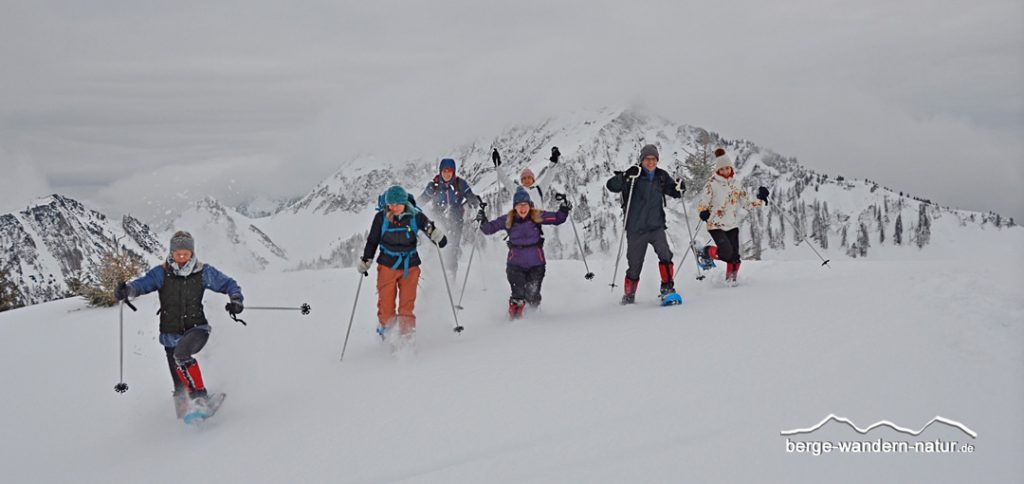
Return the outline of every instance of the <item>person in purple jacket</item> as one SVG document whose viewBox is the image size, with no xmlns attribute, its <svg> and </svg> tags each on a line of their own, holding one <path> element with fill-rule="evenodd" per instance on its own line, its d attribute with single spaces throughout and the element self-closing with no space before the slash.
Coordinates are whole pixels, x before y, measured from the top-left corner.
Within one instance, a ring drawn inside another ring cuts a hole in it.
<svg viewBox="0 0 1024 484">
<path fill-rule="evenodd" d="M 545 273 L 546 262 L 543 250 L 544 239 L 541 225 L 558 225 L 565 222 L 572 207 L 568 200 L 564 200 L 556 212 L 543 211 L 536 209 L 527 191 L 518 186 L 513 198 L 513 209 L 506 214 L 489 222 L 482 208 L 478 211 L 477 220 L 481 222 L 480 228 L 483 233 L 489 235 L 504 229 L 507 233 L 509 250 L 507 260 L 506 273 L 511 289 L 508 312 L 511 320 L 522 317 L 524 307 L 528 302 L 531 307 L 537 307 L 541 301 L 540 289 Z"/>
</svg>

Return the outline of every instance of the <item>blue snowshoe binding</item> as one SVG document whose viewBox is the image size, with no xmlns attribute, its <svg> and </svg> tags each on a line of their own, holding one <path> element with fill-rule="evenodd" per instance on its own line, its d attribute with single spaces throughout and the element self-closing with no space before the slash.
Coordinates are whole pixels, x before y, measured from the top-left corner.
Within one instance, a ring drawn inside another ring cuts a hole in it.
<svg viewBox="0 0 1024 484">
<path fill-rule="evenodd" d="M 707 246 L 699 247 L 694 243 L 693 250 L 696 256 L 698 266 L 704 271 L 712 269 L 716 267 L 714 260 L 709 257 L 708 256 Z"/>
<path fill-rule="evenodd" d="M 681 296 L 675 291 L 674 286 L 670 283 L 662 285 L 659 296 L 660 304 L 663 306 L 669 306 L 681 304 L 682 300 Z"/>
</svg>

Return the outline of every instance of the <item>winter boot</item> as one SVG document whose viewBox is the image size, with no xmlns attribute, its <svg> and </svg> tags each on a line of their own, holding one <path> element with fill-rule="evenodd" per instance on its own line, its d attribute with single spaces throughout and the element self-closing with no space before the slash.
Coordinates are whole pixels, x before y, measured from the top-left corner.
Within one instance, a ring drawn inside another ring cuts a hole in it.
<svg viewBox="0 0 1024 484">
<path fill-rule="evenodd" d="M 639 279 L 631 279 L 627 277 L 624 280 L 624 294 L 621 300 L 620 304 L 624 305 L 631 304 L 635 303 L 635 295 L 639 281 Z"/>
<path fill-rule="evenodd" d="M 178 366 L 177 371 L 179 377 L 185 385 L 188 391 L 188 396 L 194 400 L 200 398 L 206 399 L 207 393 L 198 363 L 194 359 L 189 362 Z"/>
<path fill-rule="evenodd" d="M 659 269 L 661 278 L 660 295 L 664 296 L 675 292 L 674 285 L 674 267 L 672 262 L 659 262 Z"/>
<path fill-rule="evenodd" d="M 523 311 L 525 304 L 525 300 L 521 299 L 510 298 L 508 312 L 510 320 L 520 319 L 523 315 Z"/>
<path fill-rule="evenodd" d="M 728 263 L 726 273 L 726 282 L 736 283 L 737 281 L 738 271 L 740 266 L 740 262 L 733 263 Z"/>
<path fill-rule="evenodd" d="M 186 391 L 185 391 L 183 387 L 180 389 L 175 389 L 172 395 L 175 407 L 176 417 L 181 420 L 187 412 L 189 403 Z"/>
<path fill-rule="evenodd" d="M 399 334 L 404 335 L 411 334 L 415 333 L 416 329 L 416 323 L 415 318 L 410 316 L 401 315 L 397 317 L 397 322 L 399 329 Z"/>
</svg>

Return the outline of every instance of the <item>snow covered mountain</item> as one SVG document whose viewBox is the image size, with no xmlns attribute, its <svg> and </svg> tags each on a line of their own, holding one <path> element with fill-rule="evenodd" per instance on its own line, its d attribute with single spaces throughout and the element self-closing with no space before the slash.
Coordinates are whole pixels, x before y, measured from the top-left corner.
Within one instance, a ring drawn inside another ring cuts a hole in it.
<svg viewBox="0 0 1024 484">
<path fill-rule="evenodd" d="M 489 157 L 493 147 L 501 152 L 506 173 L 511 177 L 527 166 L 537 173 L 554 169 L 553 188 L 566 192 L 577 202 L 574 214 L 587 254 L 614 252 L 621 230 L 621 199 L 603 187 L 611 173 L 634 163 L 640 147 L 650 142 L 660 147 L 661 168 L 690 181 L 685 205 L 669 200 L 670 234 L 674 245 L 681 248 L 689 238 L 684 221 L 689 214 L 691 226 L 698 226 L 697 238 L 703 243 L 709 238 L 695 217 L 694 200 L 707 178 L 687 163 L 720 146 L 735 159 L 738 174 L 751 191 L 764 184 L 773 192 L 771 206 L 749 213 L 740 230 L 746 259 L 814 257 L 813 252 L 795 248 L 805 236 L 814 241 L 826 257 L 863 257 L 896 248 L 936 246 L 952 251 L 972 234 L 996 232 L 1016 226 L 1013 220 L 994 214 L 953 209 L 865 180 L 855 180 L 816 172 L 787 157 L 746 140 L 732 140 L 704 130 L 633 109 L 604 109 L 573 113 L 531 125 L 516 126 L 491 138 L 481 138 L 445 153 L 399 162 L 366 156 L 352 159 L 301 199 L 260 223 L 266 233 L 290 252 L 300 268 L 349 265 L 360 247 L 378 194 L 391 184 L 401 184 L 417 196 L 435 173 L 439 158 L 454 157 L 459 165 L 459 175 L 490 203 L 489 216 L 509 209 L 510 194 L 502 190 Z M 546 249 L 550 258 L 579 258 L 571 230 L 561 228 L 548 231 Z M 552 146 L 558 146 L 563 155 L 557 166 L 547 161 Z"/>
<path fill-rule="evenodd" d="M 49 300 L 67 294 L 66 280 L 87 268 L 112 234 L 128 234 L 131 249 L 158 261 L 163 255 L 162 244 L 175 229 L 190 230 L 197 238 L 197 252 L 201 258 L 229 270 L 248 271 L 308 269 L 351 266 L 361 252 L 378 194 L 391 184 L 401 184 L 417 196 L 435 174 L 439 158 L 455 157 L 460 173 L 489 204 L 489 216 L 508 210 L 511 194 L 501 188 L 489 155 L 494 147 L 502 153 L 504 171 L 512 178 L 527 166 L 538 174 L 554 169 L 550 190 L 564 191 L 577 203 L 573 214 L 587 255 L 614 255 L 621 232 L 621 199 L 603 186 L 612 172 L 634 163 L 641 145 L 655 143 L 661 151 L 660 167 L 689 181 L 686 203 L 669 200 L 669 236 L 679 258 L 689 238 L 685 223 L 687 215 L 700 243 L 710 240 L 695 216 L 694 199 L 706 178 L 696 162 L 716 147 L 724 147 L 735 160 L 739 177 L 751 191 L 762 184 L 772 191 L 772 205 L 748 214 L 741 227 L 744 256 L 748 260 L 816 257 L 797 243 L 807 236 L 825 257 L 907 257 L 922 252 L 957 251 L 978 238 L 1000 238 L 1006 230 L 1021 231 L 1014 221 L 996 214 L 957 210 L 864 180 L 820 173 L 748 140 L 734 140 L 639 110 L 607 108 L 573 113 L 532 124 L 515 126 L 495 136 L 478 139 L 445 152 L 409 160 L 381 160 L 371 155 L 354 157 L 305 195 L 282 207 L 255 194 L 251 203 L 234 210 L 209 197 L 199 201 L 161 230 L 159 238 L 135 218 L 125 217 L 119 227 L 112 227 L 105 217 L 59 195 L 35 204 L 23 212 L 0 217 L 0 248 L 10 255 L 2 263 L 22 290 L 25 304 Z M 580 258 L 571 228 L 547 228 L 545 249 L 550 259 Z M 552 146 L 559 146 L 563 156 L 557 166 L 547 161 Z M 478 238 L 482 246 L 502 244 L 500 237 Z"/>
<path fill-rule="evenodd" d="M 147 225 L 128 215 L 123 216 L 119 223 L 96 211 L 89 209 L 74 199 L 55 194 L 32 202 L 24 211 L 0 215 L 0 251 L 3 255 L 0 267 L 18 289 L 15 305 L 28 305 L 70 296 L 69 283 L 75 280 L 87 280 L 103 254 L 120 245 L 121 249 L 148 259 L 162 257 L 165 247 Z"/>
<path fill-rule="evenodd" d="M 174 225 L 164 238 L 169 239 L 174 230 L 187 230 L 196 238 L 196 254 L 200 259 L 209 261 L 221 268 L 251 272 L 285 267 L 288 258 L 287 253 L 256 225 L 257 219 L 250 218 L 231 208 L 226 207 L 215 199 L 208 197 L 196 203 L 177 218 Z"/>
</svg>

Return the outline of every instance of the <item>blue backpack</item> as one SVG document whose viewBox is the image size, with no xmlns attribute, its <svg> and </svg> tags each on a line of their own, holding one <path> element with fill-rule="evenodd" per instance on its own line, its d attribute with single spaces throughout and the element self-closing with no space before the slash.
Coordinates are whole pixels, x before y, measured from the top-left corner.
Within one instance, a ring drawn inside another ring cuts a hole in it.
<svg viewBox="0 0 1024 484">
<path fill-rule="evenodd" d="M 419 212 L 412 194 L 409 194 L 409 203 L 406 204 L 407 212 L 411 218 L 409 225 L 404 227 L 392 227 L 386 215 L 387 206 L 384 202 L 384 194 L 382 193 L 378 198 L 377 211 L 386 214 L 382 217 L 383 221 L 381 228 L 381 240 L 383 240 L 384 235 L 389 232 L 405 232 L 408 238 L 416 238 L 418 229 L 416 216 Z M 396 257 L 396 262 L 392 265 L 391 269 L 396 269 L 400 266 L 404 266 L 403 278 L 408 276 L 409 265 L 411 256 L 417 253 L 417 249 L 415 247 L 407 251 L 399 252 L 388 249 L 381 244 L 378 249 L 383 253 L 390 256 Z"/>
</svg>

